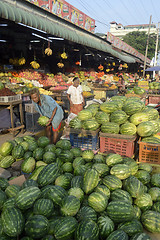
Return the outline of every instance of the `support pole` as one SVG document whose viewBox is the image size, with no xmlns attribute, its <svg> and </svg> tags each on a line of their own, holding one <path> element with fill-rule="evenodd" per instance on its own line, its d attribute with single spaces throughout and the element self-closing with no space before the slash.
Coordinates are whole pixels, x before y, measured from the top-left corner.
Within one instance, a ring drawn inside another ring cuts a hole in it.
<svg viewBox="0 0 160 240">
<path fill-rule="evenodd" d="M 154 66 L 156 66 L 157 62 L 157 55 L 158 45 L 159 31 L 159 22 L 158 24 L 157 33 L 156 44 L 155 51 L 155 55 Z M 153 78 L 155 78 L 155 71 L 153 71 Z"/>
<path fill-rule="evenodd" d="M 149 40 L 150 31 L 151 23 L 152 16 L 151 14 L 150 19 L 149 25 L 148 34 L 146 46 L 145 58 L 144 62 L 143 75 L 143 79 L 145 76 L 146 63 L 148 50 Z"/>
</svg>

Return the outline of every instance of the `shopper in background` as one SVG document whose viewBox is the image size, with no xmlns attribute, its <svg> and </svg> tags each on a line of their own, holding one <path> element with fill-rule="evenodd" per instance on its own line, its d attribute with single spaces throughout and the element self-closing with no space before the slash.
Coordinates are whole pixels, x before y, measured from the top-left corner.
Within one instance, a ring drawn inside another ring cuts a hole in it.
<svg viewBox="0 0 160 240">
<path fill-rule="evenodd" d="M 125 80 L 124 80 L 122 75 L 119 76 L 118 87 L 118 91 L 121 92 L 125 90 Z"/>
<path fill-rule="evenodd" d="M 82 109 L 83 111 L 83 107 L 85 104 L 83 93 L 82 86 L 81 88 L 80 82 L 78 77 L 75 77 L 73 80 L 73 85 L 71 85 L 68 89 L 67 93 L 67 97 L 70 103 L 70 113 L 78 114 Z"/>
<path fill-rule="evenodd" d="M 30 91 L 30 94 L 31 98 L 36 110 L 38 111 L 41 116 L 45 116 L 49 118 L 49 121 L 47 125 L 46 126 L 46 134 L 50 141 L 51 143 L 52 134 L 52 130 L 53 132 L 53 143 L 55 144 L 57 141 L 58 136 L 58 132 L 61 126 L 61 122 L 64 116 L 63 110 L 62 109 L 51 96 L 45 95 L 40 94 L 39 90 L 35 88 Z"/>
</svg>

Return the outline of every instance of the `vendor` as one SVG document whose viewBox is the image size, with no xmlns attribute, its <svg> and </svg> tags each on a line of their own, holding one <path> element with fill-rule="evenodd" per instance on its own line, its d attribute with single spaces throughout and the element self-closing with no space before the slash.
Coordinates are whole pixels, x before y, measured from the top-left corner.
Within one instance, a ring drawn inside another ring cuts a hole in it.
<svg viewBox="0 0 160 240">
<path fill-rule="evenodd" d="M 122 75 L 119 76 L 118 87 L 118 91 L 120 92 L 124 90 L 125 90 L 125 80 L 124 80 Z"/>
<path fill-rule="evenodd" d="M 61 126 L 61 122 L 64 116 L 63 110 L 62 109 L 51 96 L 45 95 L 40 94 L 38 89 L 35 88 L 30 91 L 30 94 L 31 98 L 36 110 L 38 111 L 40 115 L 45 116 L 49 118 L 49 121 L 47 125 L 46 126 L 46 134 L 50 141 L 51 143 L 52 130 L 53 132 L 53 143 L 55 144 L 57 141 L 58 136 L 58 132 Z"/>
<path fill-rule="evenodd" d="M 73 80 L 73 85 L 71 85 L 68 89 L 67 93 L 67 97 L 70 103 L 70 113 L 78 114 L 82 109 L 83 111 L 83 107 L 85 104 L 83 93 L 82 86 L 81 88 L 80 82 L 78 77 L 75 77 Z"/>
</svg>

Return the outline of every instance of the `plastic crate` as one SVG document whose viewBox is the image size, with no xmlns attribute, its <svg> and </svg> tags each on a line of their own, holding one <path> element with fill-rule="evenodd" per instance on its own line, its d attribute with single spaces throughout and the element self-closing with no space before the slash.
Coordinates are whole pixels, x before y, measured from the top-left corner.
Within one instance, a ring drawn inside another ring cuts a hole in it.
<svg viewBox="0 0 160 240">
<path fill-rule="evenodd" d="M 118 89 L 113 89 L 115 90 L 107 90 L 106 93 L 106 98 L 109 97 L 111 97 L 117 95 L 118 91 Z"/>
<path fill-rule="evenodd" d="M 40 131 L 44 129 L 45 128 L 41 126 L 37 123 L 39 116 L 40 118 L 40 114 L 38 113 L 30 113 L 26 112 L 25 117 L 26 129 L 27 131 L 35 133 L 36 132 Z"/>
<path fill-rule="evenodd" d="M 148 95 L 148 103 L 151 104 L 156 104 L 160 103 L 160 95 Z"/>
<path fill-rule="evenodd" d="M 0 98 L 0 102 L 9 102 L 21 100 L 22 98 L 21 94 L 16 94 L 18 95 L 8 96 L 1 96 Z"/>
<path fill-rule="evenodd" d="M 100 152 L 102 153 L 106 153 L 106 154 L 110 153 L 114 153 L 119 154 L 123 156 L 131 157 L 134 155 L 136 136 L 132 136 L 119 134 L 114 134 L 104 133 L 100 132 L 99 134 L 100 138 Z"/>
<path fill-rule="evenodd" d="M 70 141 L 72 146 L 74 147 L 78 147 L 85 150 L 89 149 L 94 150 L 100 149 L 99 148 L 99 139 L 98 137 L 99 129 L 95 131 L 85 131 L 85 134 L 86 136 L 79 137 L 80 132 L 81 133 L 83 134 L 83 131 L 80 130 L 70 129 Z"/>
<path fill-rule="evenodd" d="M 139 162 L 142 162 L 156 164 L 160 164 L 160 144 L 156 144 L 141 142 L 141 138 L 138 142 L 139 146 Z"/>
<path fill-rule="evenodd" d="M 25 104 L 25 112 L 33 113 L 37 113 L 37 112 L 33 104 L 32 103 L 29 103 Z"/>
</svg>

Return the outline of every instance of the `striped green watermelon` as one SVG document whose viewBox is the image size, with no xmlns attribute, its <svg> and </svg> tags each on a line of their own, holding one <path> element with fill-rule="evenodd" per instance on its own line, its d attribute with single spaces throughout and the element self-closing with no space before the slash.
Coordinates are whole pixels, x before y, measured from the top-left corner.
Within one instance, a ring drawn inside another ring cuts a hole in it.
<svg viewBox="0 0 160 240">
<path fill-rule="evenodd" d="M 92 119 L 88 119 L 88 120 L 83 121 L 82 126 L 83 129 L 87 130 L 94 131 L 98 129 L 100 125 L 96 120 Z"/>
<path fill-rule="evenodd" d="M 60 240 L 69 239 L 73 239 L 74 233 L 77 227 L 78 223 L 76 219 L 74 217 L 70 216 L 66 216 L 66 217 L 61 218 L 63 219 L 58 220 L 58 224 L 56 224 L 54 231 L 54 235 L 56 239 Z"/>
<path fill-rule="evenodd" d="M 87 162 L 91 162 L 93 160 L 94 156 L 94 155 L 93 151 L 88 149 L 89 150 L 84 150 L 82 153 L 82 158 Z"/>
<path fill-rule="evenodd" d="M 123 159 L 121 155 L 112 153 L 110 154 L 106 157 L 106 164 L 110 167 L 111 167 L 119 163 L 123 163 Z"/>
<path fill-rule="evenodd" d="M 57 215 L 50 218 L 49 221 L 49 229 L 48 234 L 53 235 L 54 235 L 55 226 L 58 224 L 59 226 L 59 220 L 61 220 L 65 217 L 59 216 L 57 213 Z"/>
<path fill-rule="evenodd" d="M 154 124 L 152 122 L 148 121 L 147 122 L 143 122 L 138 125 L 137 128 L 137 132 L 140 137 L 148 137 L 154 134 L 155 134 L 156 131 L 155 130 Z"/>
<path fill-rule="evenodd" d="M 84 165 L 85 164 L 85 160 L 81 157 L 76 157 L 73 161 L 73 168 L 75 168 L 80 165 Z"/>
<path fill-rule="evenodd" d="M 27 179 L 22 185 L 21 189 L 22 187 L 22 189 L 27 187 L 32 186 L 38 187 L 38 184 L 35 180 L 31 179 Z"/>
<path fill-rule="evenodd" d="M 12 143 L 11 143 L 7 141 L 8 142 L 4 142 L 0 147 L 0 154 L 5 157 L 6 156 L 10 155 L 12 151 L 13 147 Z"/>
<path fill-rule="evenodd" d="M 46 151 L 43 155 L 42 159 L 43 157 L 43 162 L 47 163 L 48 164 L 53 163 L 51 162 L 55 162 L 56 158 L 56 156 L 54 152 L 50 151 Z"/>
<path fill-rule="evenodd" d="M 62 162 L 73 162 L 73 160 L 74 156 L 72 152 L 69 151 L 71 150 L 63 150 L 59 155 L 58 157 L 62 160 L 64 161 Z"/>
<path fill-rule="evenodd" d="M 30 157 L 34 156 L 33 155 L 33 152 L 29 151 L 27 151 L 26 153 L 25 151 L 24 157 L 23 155 L 24 160 L 29 158 Z"/>
<path fill-rule="evenodd" d="M 109 114 L 117 110 L 118 110 L 119 107 L 118 107 L 117 103 L 115 103 L 111 101 L 109 102 L 105 102 L 100 105 L 100 110 L 104 112 L 109 113 Z"/>
<path fill-rule="evenodd" d="M 69 127 L 75 129 L 81 129 L 82 127 L 82 121 L 77 117 L 73 118 L 69 123 Z"/>
<path fill-rule="evenodd" d="M 38 176 L 42 170 L 45 166 L 43 165 L 38 167 L 32 172 L 32 173 L 29 177 L 29 179 L 35 180 L 36 181 L 38 177 Z"/>
<path fill-rule="evenodd" d="M 35 215 L 31 217 L 30 217 L 26 223 L 25 224 L 25 231 L 27 235 L 35 239 L 40 238 L 41 238 L 47 235 L 49 228 L 49 224 L 48 220 L 45 216 L 39 215 Z"/>
<path fill-rule="evenodd" d="M 82 150 L 80 148 L 76 147 L 75 147 L 70 150 L 73 154 L 74 157 L 81 157 L 82 153 Z"/>
<path fill-rule="evenodd" d="M 88 202 L 90 207 L 91 207 L 97 212 L 102 212 L 106 209 L 108 202 L 108 198 L 107 200 L 106 196 L 102 195 L 103 194 L 96 192 L 94 192 L 90 194 L 88 198 Z"/>
<path fill-rule="evenodd" d="M 93 160 L 94 163 L 105 163 L 105 159 L 103 155 L 101 154 L 95 154 Z"/>
<path fill-rule="evenodd" d="M 114 231 L 115 227 L 114 223 L 108 216 L 104 214 L 105 215 L 100 216 L 98 219 L 97 223 L 99 228 L 100 236 L 102 239 L 106 239 L 110 234 L 110 233 Z"/>
<path fill-rule="evenodd" d="M 44 126 L 46 126 L 49 120 L 49 118 L 45 116 L 41 116 L 37 119 L 39 120 L 37 121 L 39 125 Z"/>
<path fill-rule="evenodd" d="M 129 166 L 126 164 L 117 164 L 113 166 L 110 170 L 110 174 L 113 175 L 117 176 L 118 178 L 122 180 L 128 178 L 131 174 L 131 172 Z"/>
<path fill-rule="evenodd" d="M 148 108 L 143 111 L 146 113 L 147 113 L 149 120 L 154 120 L 158 118 L 159 117 L 159 113 L 156 109 L 152 108 Z"/>
<path fill-rule="evenodd" d="M 152 210 L 160 213 L 160 202 L 158 201 L 159 202 L 155 202 L 152 206 Z M 3 206 L 4 208 L 4 205 Z"/>
<path fill-rule="evenodd" d="M 16 185 L 12 184 L 14 185 L 10 185 L 6 188 L 5 192 L 8 198 L 16 197 L 19 192 L 21 188 L 20 186 Z"/>
<path fill-rule="evenodd" d="M 87 120 L 92 118 L 92 114 L 90 110 L 85 109 L 81 111 L 78 113 L 78 119 L 82 121 Z"/>
<path fill-rule="evenodd" d="M 124 180 L 125 190 L 127 190 L 130 194 L 132 197 L 136 198 L 143 194 L 144 192 L 144 187 L 143 183 L 136 178 L 137 177 L 132 176 L 131 175 L 128 179 Z"/>
<path fill-rule="evenodd" d="M 7 168 L 11 166 L 14 162 L 15 161 L 13 157 L 14 156 L 9 155 L 4 157 L 0 160 L 0 167 L 3 168 Z"/>
<path fill-rule="evenodd" d="M 142 212 L 140 208 L 136 205 L 133 205 L 134 208 L 135 218 L 136 219 L 140 220 Z"/>
<path fill-rule="evenodd" d="M 37 179 L 38 185 L 42 187 L 54 182 L 59 173 L 59 169 L 57 163 L 53 163 L 46 165 L 39 174 Z"/>
<path fill-rule="evenodd" d="M 119 201 L 117 200 L 126 201 L 132 204 L 132 198 L 130 194 L 126 191 L 121 189 L 117 189 L 112 192 L 111 193 L 110 199 L 113 201 Z"/>
<path fill-rule="evenodd" d="M 149 210 L 152 206 L 153 204 L 151 196 L 147 193 L 144 193 L 142 194 L 136 198 L 134 202 L 135 204 L 136 205 L 143 211 Z"/>
<path fill-rule="evenodd" d="M 46 192 L 46 197 L 52 200 L 54 204 L 55 203 L 57 205 L 61 206 L 62 201 L 67 195 L 67 191 L 63 188 L 59 186 L 51 186 L 48 190 L 47 194 Z M 42 190 L 42 195 L 43 193 L 43 188 Z"/>
<path fill-rule="evenodd" d="M 77 187 L 82 188 L 83 182 L 83 177 L 81 176 L 74 176 L 71 181 L 71 187 Z"/>
<path fill-rule="evenodd" d="M 131 239 L 132 240 L 151 240 L 151 238 L 148 234 L 144 233 L 138 233 L 134 235 Z"/>
<path fill-rule="evenodd" d="M 160 201 L 160 188 L 158 187 L 153 187 L 148 190 L 148 195 L 149 193 L 152 199 L 152 201 Z"/>
<path fill-rule="evenodd" d="M 127 123 L 122 124 L 120 127 L 120 133 L 124 135 L 135 135 L 137 130 L 136 126 L 132 123 L 127 122 Z"/>
<path fill-rule="evenodd" d="M 127 99 L 127 97 L 125 96 L 114 95 L 116 96 L 112 96 L 111 98 L 112 102 L 114 100 L 120 101 L 119 100 L 123 102 L 125 102 Z"/>
<path fill-rule="evenodd" d="M 28 150 L 32 152 L 37 148 L 38 148 L 38 145 L 36 141 L 28 141 L 29 145 L 29 149 Z"/>
<path fill-rule="evenodd" d="M 123 106 L 123 101 L 119 100 L 114 100 L 116 99 L 112 100 L 112 103 L 114 103 L 118 105 L 118 109 L 121 110 Z"/>
<path fill-rule="evenodd" d="M 130 236 L 133 236 L 138 233 L 142 233 L 143 231 L 143 227 L 141 223 L 139 223 L 141 222 L 135 219 L 131 220 L 133 221 L 129 221 L 122 223 L 121 222 L 118 226 L 118 229 L 120 229 L 127 233 L 129 237 Z"/>
<path fill-rule="evenodd" d="M 128 117 L 126 113 L 123 111 L 120 110 L 116 111 L 112 113 L 111 113 L 110 117 L 110 121 L 116 123 L 121 124 L 125 123 Z"/>
<path fill-rule="evenodd" d="M 86 240 L 99 240 L 99 231 L 97 223 L 96 224 L 93 220 L 89 219 L 87 220 L 82 220 L 78 225 L 78 226 L 75 231 L 75 240 L 85 239 Z"/>
<path fill-rule="evenodd" d="M 27 152 L 29 148 L 29 143 L 26 141 L 24 141 L 19 144 L 19 146 L 20 144 L 23 148 L 25 152 Z"/>
<path fill-rule="evenodd" d="M 109 168 L 106 164 L 102 163 L 96 163 L 92 165 L 92 168 L 96 170 L 98 173 L 100 177 L 102 175 L 103 176 L 108 174 L 109 172 Z"/>
<path fill-rule="evenodd" d="M 110 191 L 116 190 L 117 189 L 122 188 L 122 181 L 117 177 L 113 175 L 107 175 L 109 176 L 105 176 L 103 179 L 103 184 L 108 187 Z"/>
<path fill-rule="evenodd" d="M 36 215 L 42 215 L 48 218 L 49 217 L 50 217 L 54 208 L 54 206 L 52 200 L 48 199 L 43 199 L 45 198 L 36 200 L 33 206 L 33 213 Z"/>
<path fill-rule="evenodd" d="M 100 111 L 96 113 L 95 118 L 98 123 L 101 124 L 108 122 L 109 122 L 109 114 L 105 112 L 101 111 Z"/>
<path fill-rule="evenodd" d="M 103 195 L 107 198 L 109 199 L 110 197 L 110 191 L 108 187 L 104 185 L 98 185 L 94 190 L 94 191 L 99 193 Z"/>
<path fill-rule="evenodd" d="M 129 239 L 127 234 L 122 230 L 116 230 L 114 231 L 108 236 L 106 240 L 128 240 Z"/>
<path fill-rule="evenodd" d="M 3 207 L 3 205 L 7 199 L 7 196 L 5 192 L 0 189 L 0 211 Z"/>
<path fill-rule="evenodd" d="M 27 158 L 29 159 L 24 160 L 22 164 L 21 165 L 21 170 L 25 173 L 29 173 L 33 172 L 34 168 L 35 170 L 36 163 L 35 159 L 32 157 Z"/>
<path fill-rule="evenodd" d="M 140 101 L 133 101 L 129 103 L 126 101 L 123 106 L 122 110 L 125 111 L 127 115 L 132 115 L 138 112 L 141 112 L 144 108 L 144 103 Z"/>
<path fill-rule="evenodd" d="M 33 152 L 33 158 L 35 158 L 38 162 L 38 160 L 42 160 L 43 159 L 44 149 L 41 147 L 36 148 Z"/>
<path fill-rule="evenodd" d="M 119 223 L 123 222 L 130 221 L 133 219 L 134 215 L 134 209 L 131 203 L 130 203 L 126 201 L 112 201 L 108 204 L 107 209 L 107 214 L 115 223 Z"/>
<path fill-rule="evenodd" d="M 79 210 L 80 208 L 80 200 L 74 196 L 66 196 L 68 197 L 64 197 L 62 201 L 60 210 L 61 210 L 62 215 L 67 216 L 75 216 Z"/>
<path fill-rule="evenodd" d="M 15 207 L 15 198 L 13 197 L 8 199 L 4 202 L 3 206 L 3 210 L 6 210 L 4 209 L 8 208 L 6 209 L 11 208 Z M 2 206 L 2 205 L 1 204 L 1 206 Z"/>
<path fill-rule="evenodd" d="M 112 122 L 108 122 L 101 125 L 101 132 L 106 133 L 118 134 L 119 132 L 119 124 L 117 123 Z"/>
<path fill-rule="evenodd" d="M 76 197 L 81 201 L 82 201 L 84 197 L 84 193 L 82 189 L 77 187 L 73 187 L 75 188 L 70 188 L 68 192 L 68 194 Z"/>
<path fill-rule="evenodd" d="M 45 136 L 42 136 L 38 138 L 37 143 L 40 148 L 45 148 L 50 142 L 49 138 Z"/>
<path fill-rule="evenodd" d="M 96 186 L 98 185 L 99 179 L 99 175 L 97 171 L 93 169 L 89 169 L 85 172 L 83 180 L 83 189 L 86 194 L 91 193 Z"/>
<path fill-rule="evenodd" d="M 138 170 L 138 165 L 135 160 L 131 158 L 126 157 L 124 158 L 123 159 L 123 163 L 127 165 L 128 165 L 129 169 L 130 169 L 131 175 L 135 175 Z"/>
<path fill-rule="evenodd" d="M 7 209 L 7 208 L 1 213 L 1 217 L 3 226 L 3 230 L 5 234 L 6 234 L 10 237 L 15 237 L 19 236 L 22 232 L 24 227 L 24 218 L 21 212 L 18 208 L 12 207 Z"/>
<path fill-rule="evenodd" d="M 160 187 L 160 173 L 154 173 L 151 177 L 151 185 L 156 187 Z"/>
<path fill-rule="evenodd" d="M 160 213 L 155 211 L 147 210 L 149 211 L 146 211 L 142 214 L 141 221 L 146 230 L 148 230 L 150 232 L 156 233 L 160 233 Z"/>
<path fill-rule="evenodd" d="M 136 174 L 135 173 L 135 177 L 137 177 L 144 185 L 149 183 L 150 181 L 150 176 L 149 172 L 148 172 L 144 170 L 138 170 Z"/>
<path fill-rule="evenodd" d="M 20 145 L 18 145 L 14 147 L 12 151 L 12 155 L 14 159 L 21 159 L 23 157 L 25 152 L 23 147 Z"/>
<path fill-rule="evenodd" d="M 84 206 L 82 207 L 81 207 L 77 214 L 77 218 L 78 222 L 80 222 L 84 220 L 88 220 L 90 219 L 96 222 L 97 220 L 97 214 L 96 212 L 92 207 L 88 206 Z"/>
<path fill-rule="evenodd" d="M 68 172 L 72 173 L 73 171 L 73 166 L 71 162 L 65 162 L 62 166 L 63 173 L 64 172 Z"/>
<path fill-rule="evenodd" d="M 45 152 L 55 152 L 56 148 L 57 147 L 53 144 L 49 144 L 45 147 L 44 151 L 45 149 Z"/>
<path fill-rule="evenodd" d="M 4 178 L 0 177 L 0 188 L 1 190 L 5 190 L 9 185 L 8 180 Z"/>
<path fill-rule="evenodd" d="M 15 200 L 16 202 L 16 206 L 21 209 L 24 210 L 29 208 L 33 206 L 34 202 L 40 197 L 41 193 L 40 189 L 38 187 L 34 187 L 30 186 L 32 187 L 27 187 L 21 190 L 17 195 Z"/>
<path fill-rule="evenodd" d="M 56 148 L 59 148 L 63 150 L 70 150 L 71 148 L 71 144 L 69 140 L 64 139 L 60 139 L 56 144 Z"/>
<path fill-rule="evenodd" d="M 145 122 L 149 120 L 148 117 L 147 113 L 143 112 L 139 112 L 134 114 L 130 117 L 129 121 L 130 119 L 130 122 L 137 126 L 138 125 L 142 122 Z"/>
<path fill-rule="evenodd" d="M 63 175 L 59 175 L 55 180 L 55 185 L 59 186 L 65 189 L 68 189 L 70 187 L 70 183 L 71 181 L 70 180 L 66 175 L 62 174 Z"/>
</svg>

